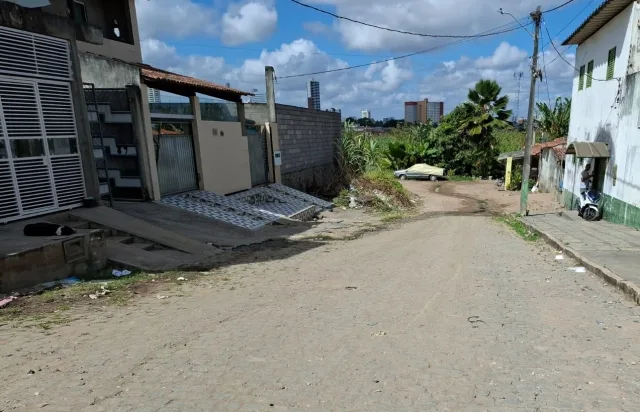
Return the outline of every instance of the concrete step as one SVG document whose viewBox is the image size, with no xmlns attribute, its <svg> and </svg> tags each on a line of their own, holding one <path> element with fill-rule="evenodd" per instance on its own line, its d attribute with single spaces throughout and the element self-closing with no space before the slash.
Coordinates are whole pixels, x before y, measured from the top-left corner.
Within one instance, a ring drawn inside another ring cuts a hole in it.
<svg viewBox="0 0 640 412">
<path fill-rule="evenodd" d="M 155 245 L 152 243 L 141 243 L 135 242 L 137 243 L 129 243 L 128 245 L 132 247 L 138 248 L 138 249 L 146 251 L 150 251 L 154 249 Z"/>
<path fill-rule="evenodd" d="M 107 238 L 106 241 L 108 261 L 119 268 L 136 269 L 146 271 L 164 271 L 178 268 L 182 264 L 187 263 L 171 257 L 166 254 L 159 251 L 150 251 L 142 250 L 129 244 L 125 244 L 112 240 L 112 238 Z"/>
<path fill-rule="evenodd" d="M 62 223 L 67 226 L 77 230 L 80 229 L 90 229 L 90 225 L 89 222 L 81 221 L 70 221 Z"/>
<path fill-rule="evenodd" d="M 133 237 L 129 236 L 110 236 L 106 238 L 112 243 L 131 244 L 133 244 Z"/>
</svg>

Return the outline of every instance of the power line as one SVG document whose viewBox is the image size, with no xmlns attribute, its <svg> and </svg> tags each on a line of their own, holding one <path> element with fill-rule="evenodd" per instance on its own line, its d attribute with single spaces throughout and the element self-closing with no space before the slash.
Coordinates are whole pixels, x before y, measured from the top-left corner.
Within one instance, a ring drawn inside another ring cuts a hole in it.
<svg viewBox="0 0 640 412">
<path fill-rule="evenodd" d="M 581 14 L 596 0 L 590 0 L 570 21 L 559 31 L 558 31 L 554 37 L 556 37 L 561 33 Z"/>
<path fill-rule="evenodd" d="M 547 26 L 545 24 L 545 29 L 549 38 L 551 44 L 555 50 L 558 55 L 564 62 L 575 70 L 579 72 L 579 69 L 577 68 L 572 64 L 564 58 L 564 57 L 556 47 L 555 44 L 554 44 Z M 599 79 L 592 76 L 589 76 L 592 80 L 605 82 L 608 80 L 604 79 Z M 618 81 L 621 79 L 617 79 Z"/>
<path fill-rule="evenodd" d="M 343 16 L 303 3 L 297 0 L 289 0 L 299 5 L 336 18 L 336 19 L 340 19 L 365 26 L 387 31 L 397 33 L 422 37 L 439 38 L 457 38 L 462 39 L 469 38 L 488 37 L 508 32 L 514 30 L 509 30 L 487 33 L 487 32 L 471 35 L 447 35 L 431 34 L 419 33 L 379 26 L 374 24 L 368 23 Z"/>
<path fill-rule="evenodd" d="M 542 70 L 544 78 L 544 82 L 545 82 L 548 99 L 549 107 L 551 106 L 551 101 L 549 87 L 546 69 L 545 55 L 544 46 L 544 42 L 542 42 L 541 50 L 542 60 L 543 65 Z"/>
<path fill-rule="evenodd" d="M 542 13 L 549 13 L 557 10 L 571 3 L 576 0 L 569 0 L 564 3 L 551 9 L 545 11 Z"/>
<path fill-rule="evenodd" d="M 466 38 L 443 44 L 426 49 L 403 55 L 359 65 L 349 66 L 341 68 L 308 73 L 284 76 L 277 77 L 281 80 L 284 79 L 302 77 L 323 74 L 336 72 L 349 70 L 358 68 L 367 67 L 371 65 L 389 62 L 414 56 L 426 53 L 474 39 L 472 38 Z M 504 33 L 519 30 L 519 27 L 514 27 L 503 31 Z M 512 23 L 492 29 L 493 30 L 511 25 L 514 23 Z"/>
</svg>

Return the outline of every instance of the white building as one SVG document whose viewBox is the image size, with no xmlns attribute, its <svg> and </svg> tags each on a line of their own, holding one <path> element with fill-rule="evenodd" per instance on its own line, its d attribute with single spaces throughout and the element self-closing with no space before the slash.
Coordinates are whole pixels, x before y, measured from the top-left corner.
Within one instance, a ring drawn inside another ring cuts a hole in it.
<svg viewBox="0 0 640 412">
<path fill-rule="evenodd" d="M 320 93 L 320 87 L 319 82 L 314 80 L 310 80 L 307 85 L 308 97 L 308 109 L 321 110 Z"/>
<path fill-rule="evenodd" d="M 150 103 L 161 103 L 161 100 L 160 91 L 156 89 L 150 88 L 147 89 L 148 101 Z"/>
<path fill-rule="evenodd" d="M 371 117 L 371 112 L 367 109 L 361 111 L 361 118 L 368 119 L 372 118 Z"/>
<path fill-rule="evenodd" d="M 580 173 L 588 161 L 595 168 L 594 187 L 602 191 L 604 195 L 604 219 L 640 228 L 640 31 L 637 23 L 640 18 L 640 5 L 631 0 L 607 0 L 566 40 L 563 45 L 578 45 L 575 65 L 577 69 L 573 83 L 571 117 L 566 162 L 566 169 L 563 183 L 565 204 L 574 208 L 580 189 Z"/>
</svg>

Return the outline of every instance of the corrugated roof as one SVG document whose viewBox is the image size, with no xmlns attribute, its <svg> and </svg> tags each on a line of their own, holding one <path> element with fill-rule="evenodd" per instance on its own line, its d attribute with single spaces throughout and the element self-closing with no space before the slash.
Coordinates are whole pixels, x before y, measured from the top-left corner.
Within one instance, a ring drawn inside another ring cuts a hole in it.
<svg viewBox="0 0 640 412">
<path fill-rule="evenodd" d="M 254 94 L 217 84 L 204 80 L 182 75 L 153 67 L 145 64 L 140 64 L 141 75 L 145 83 L 159 85 L 165 84 L 170 87 L 184 88 L 192 90 L 196 92 L 214 97 L 217 97 L 229 100 L 240 100 L 242 96 L 253 96 Z"/>
<path fill-rule="evenodd" d="M 591 14 L 561 45 L 578 45 L 582 43 L 592 36 L 632 3 L 635 0 L 605 0 L 601 5 L 594 10 Z"/>
<path fill-rule="evenodd" d="M 567 146 L 566 154 L 571 154 L 579 158 L 609 158 L 610 154 L 608 148 L 606 144 L 602 142 L 572 142 Z"/>
</svg>

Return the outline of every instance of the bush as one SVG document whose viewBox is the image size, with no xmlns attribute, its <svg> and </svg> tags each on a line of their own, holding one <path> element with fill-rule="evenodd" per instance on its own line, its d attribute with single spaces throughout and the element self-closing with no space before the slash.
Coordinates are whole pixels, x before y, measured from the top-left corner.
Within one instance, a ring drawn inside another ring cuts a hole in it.
<svg viewBox="0 0 640 412">
<path fill-rule="evenodd" d="M 399 208 L 409 208 L 414 206 L 410 194 L 394 176 L 392 172 L 388 171 L 375 170 L 367 172 L 355 181 L 355 186 L 359 194 L 359 198 L 366 205 L 381 211 L 388 211 Z"/>
</svg>

